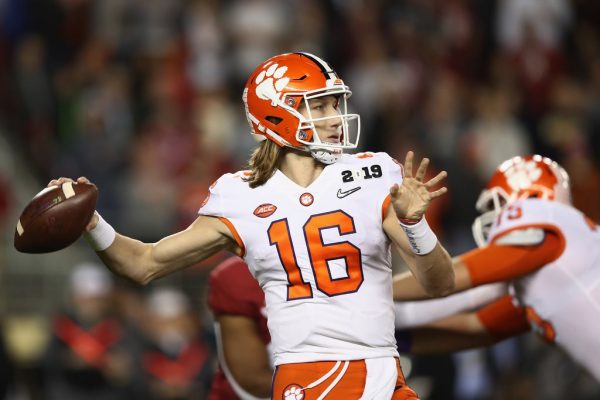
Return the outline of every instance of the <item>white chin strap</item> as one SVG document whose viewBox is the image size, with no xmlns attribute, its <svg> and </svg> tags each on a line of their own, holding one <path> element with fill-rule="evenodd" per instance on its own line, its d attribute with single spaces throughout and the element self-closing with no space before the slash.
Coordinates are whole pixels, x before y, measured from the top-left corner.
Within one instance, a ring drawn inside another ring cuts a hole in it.
<svg viewBox="0 0 600 400">
<path fill-rule="evenodd" d="M 342 155 L 342 151 L 338 150 L 339 151 L 331 151 L 320 149 L 311 149 L 310 152 L 313 158 L 325 164 L 332 164 L 338 161 Z"/>
</svg>

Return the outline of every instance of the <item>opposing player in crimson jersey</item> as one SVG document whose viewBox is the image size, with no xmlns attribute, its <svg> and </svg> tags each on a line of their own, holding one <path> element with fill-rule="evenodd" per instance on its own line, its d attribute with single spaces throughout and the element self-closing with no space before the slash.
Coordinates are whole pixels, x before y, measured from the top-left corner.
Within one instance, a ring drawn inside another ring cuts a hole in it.
<svg viewBox="0 0 600 400">
<path fill-rule="evenodd" d="M 487 344 L 524 332 L 530 328 L 551 343 L 556 343 L 600 381 L 600 338 L 595 327 L 600 318 L 600 228 L 572 206 L 568 174 L 555 162 L 538 155 L 511 159 L 500 165 L 477 202 L 477 209 L 483 213 L 475 222 L 473 227 L 475 239 L 481 247 L 454 259 L 456 292 L 487 283 L 505 281 L 509 283 L 509 294 L 477 313 L 445 321 L 437 327 L 453 329 L 454 340 L 434 341 L 427 344 L 419 339 L 420 350 L 427 346 L 429 351 L 448 350 Z M 417 299 L 424 296 L 415 281 L 406 274 L 395 278 L 395 297 L 399 300 Z M 470 330 L 470 337 L 465 340 L 457 326 Z M 437 347 L 431 347 L 431 343 L 438 343 Z"/>
<path fill-rule="evenodd" d="M 241 258 L 231 257 L 220 264 L 210 273 L 208 304 L 214 315 L 215 321 L 215 330 L 219 360 L 219 367 L 212 384 L 208 400 L 249 400 L 269 397 L 271 389 L 272 367 L 269 345 L 271 341 L 267 326 L 264 294 L 250 273 L 247 265 Z"/>
<path fill-rule="evenodd" d="M 395 345 L 390 246 L 395 245 L 420 283 L 431 295 L 442 295 L 452 289 L 454 280 L 449 256 L 427 224 L 424 214 L 431 201 L 445 193 L 447 188 L 434 188 L 447 175 L 443 172 L 424 182 L 428 159 L 423 159 L 413 175 L 413 152 L 408 152 L 403 168 L 385 153 L 343 154 L 344 150 L 356 148 L 360 132 L 360 116 L 347 112 L 346 100 L 352 93 L 327 63 L 308 52 L 277 55 L 264 62 L 250 76 L 242 96 L 253 136 L 263 140 L 249 160 L 249 170 L 223 176 L 213 184 L 195 222 L 187 229 L 150 245 L 115 233 L 108 223 L 95 214 L 85 235 L 106 265 L 117 274 L 145 283 L 191 265 L 221 250 L 229 250 L 243 257 L 265 293 L 268 322 L 276 368 L 272 396 L 277 399 L 414 399 L 417 395 L 405 385 Z M 66 178 L 51 181 L 50 185 L 64 184 Z"/>
</svg>

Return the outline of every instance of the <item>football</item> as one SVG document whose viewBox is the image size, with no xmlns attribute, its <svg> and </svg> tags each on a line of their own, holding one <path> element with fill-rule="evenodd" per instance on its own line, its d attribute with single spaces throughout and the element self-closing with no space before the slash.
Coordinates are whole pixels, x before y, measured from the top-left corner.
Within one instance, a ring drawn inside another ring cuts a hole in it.
<svg viewBox="0 0 600 400">
<path fill-rule="evenodd" d="M 98 193 L 96 186 L 89 183 L 66 182 L 59 186 L 54 186 L 44 189 L 35 196 L 24 209 L 17 223 L 14 238 L 14 246 L 18 251 L 26 253 L 46 253 L 60 250 L 70 245 L 80 237 L 91 218 L 95 210 Z"/>
</svg>

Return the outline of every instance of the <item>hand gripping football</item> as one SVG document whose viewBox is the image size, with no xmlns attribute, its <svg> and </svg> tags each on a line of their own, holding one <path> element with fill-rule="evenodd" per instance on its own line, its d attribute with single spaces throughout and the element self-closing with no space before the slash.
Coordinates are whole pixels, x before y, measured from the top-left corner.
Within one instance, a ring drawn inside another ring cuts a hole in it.
<svg viewBox="0 0 600 400">
<path fill-rule="evenodd" d="M 46 188 L 40 192 L 31 200 L 22 213 L 17 223 L 14 238 L 14 246 L 18 251 L 26 253 L 46 253 L 56 251 L 67 247 L 80 237 L 91 218 L 95 210 L 98 193 L 96 186 L 90 183 L 76 182 L 66 182 L 59 186 L 54 186 Z"/>
</svg>

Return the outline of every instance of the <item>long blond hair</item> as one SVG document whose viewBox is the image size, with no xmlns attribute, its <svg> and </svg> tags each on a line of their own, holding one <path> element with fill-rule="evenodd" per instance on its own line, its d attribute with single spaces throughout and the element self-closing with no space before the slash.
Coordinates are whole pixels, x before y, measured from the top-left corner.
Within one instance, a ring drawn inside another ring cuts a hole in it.
<svg viewBox="0 0 600 400">
<path fill-rule="evenodd" d="M 265 183 L 274 173 L 278 167 L 283 148 L 279 146 L 270 140 L 264 140 L 253 152 L 248 162 L 248 168 L 251 172 L 250 175 L 247 179 L 251 188 L 255 188 Z"/>
</svg>

